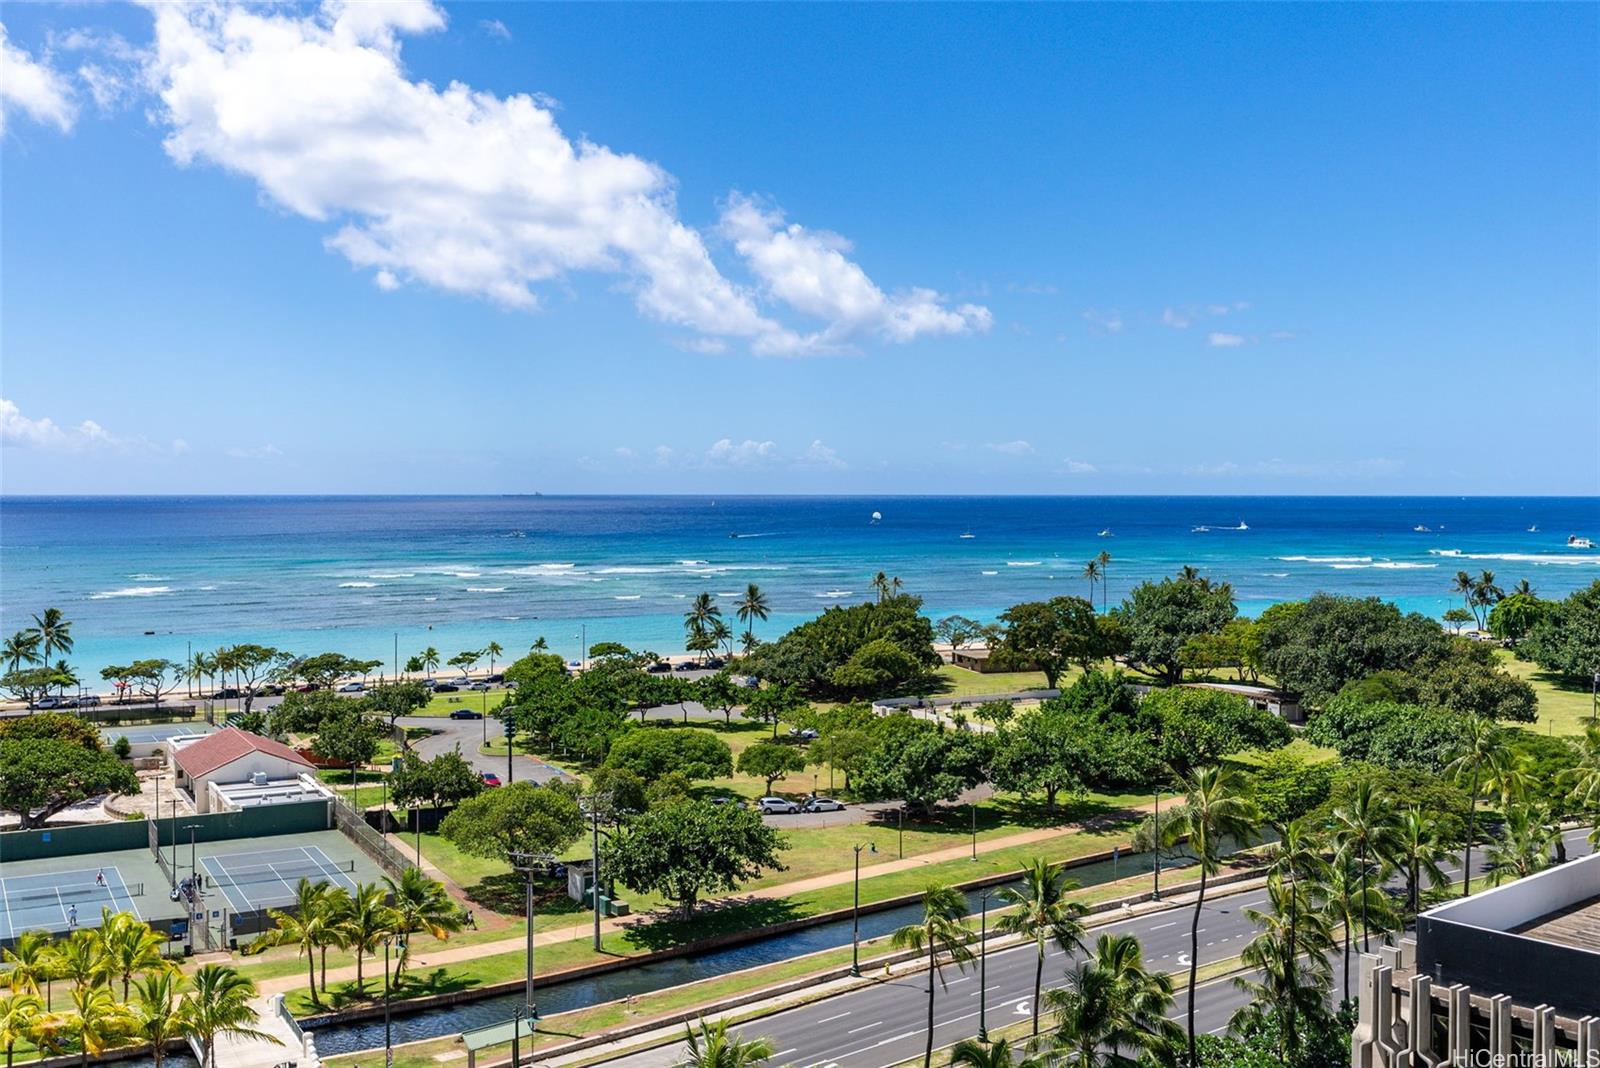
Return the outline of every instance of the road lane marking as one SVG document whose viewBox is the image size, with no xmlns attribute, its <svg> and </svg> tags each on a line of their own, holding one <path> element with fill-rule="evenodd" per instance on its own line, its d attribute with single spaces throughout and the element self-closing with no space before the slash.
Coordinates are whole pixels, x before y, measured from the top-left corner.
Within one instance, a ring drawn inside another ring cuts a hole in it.
<svg viewBox="0 0 1600 1068">
<path fill-rule="evenodd" d="M 827 1017 L 817 1021 L 818 1024 L 822 1024 L 843 1018 L 852 1014 L 850 1010 L 833 1016 Z"/>
<path fill-rule="evenodd" d="M 1167 923 L 1153 926 L 1147 930 L 1154 931 L 1176 926 L 1179 921 L 1172 921 Z"/>
<path fill-rule="evenodd" d="M 857 1028 L 851 1029 L 846 1032 L 848 1034 L 854 1034 L 880 1025 L 884 1022 L 880 1020 Z"/>
</svg>

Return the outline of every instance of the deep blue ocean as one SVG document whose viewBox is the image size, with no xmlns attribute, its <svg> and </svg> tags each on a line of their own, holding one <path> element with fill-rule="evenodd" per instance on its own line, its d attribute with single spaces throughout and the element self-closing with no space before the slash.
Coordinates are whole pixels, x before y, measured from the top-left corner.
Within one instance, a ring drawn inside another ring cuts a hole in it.
<svg viewBox="0 0 1600 1068">
<path fill-rule="evenodd" d="M 1600 551 L 1567 548 L 1570 533 L 1600 540 L 1600 498 L 882 497 L 878 498 L 498 497 L 0 498 L 0 632 L 12 633 L 45 607 L 60 607 L 73 622 L 73 664 L 88 679 L 106 664 L 255 640 L 302 654 L 332 650 L 389 661 L 398 643 L 401 660 L 431 644 L 447 656 L 494 640 L 518 654 L 542 634 L 557 652 L 576 657 L 581 635 L 664 652 L 681 650 L 684 603 L 702 590 L 714 594 L 731 618 L 734 598 L 752 581 L 765 589 L 774 614 L 756 632 L 769 638 L 832 604 L 868 598 L 876 571 L 898 576 L 934 617 L 956 612 L 987 620 L 1017 601 L 1088 592 L 1082 565 L 1100 551 L 1110 552 L 1109 597 L 1114 604 L 1136 583 L 1192 564 L 1214 579 L 1232 582 L 1245 613 L 1320 590 L 1383 597 L 1434 616 L 1457 603 L 1448 586 L 1457 569 L 1494 570 L 1503 586 L 1527 577 L 1542 596 L 1559 596 L 1600 578 Z"/>
</svg>

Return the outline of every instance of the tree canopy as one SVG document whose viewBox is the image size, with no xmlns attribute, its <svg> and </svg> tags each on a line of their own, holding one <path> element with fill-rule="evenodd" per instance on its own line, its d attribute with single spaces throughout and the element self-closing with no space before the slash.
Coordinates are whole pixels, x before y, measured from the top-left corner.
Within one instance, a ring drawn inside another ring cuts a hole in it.
<svg viewBox="0 0 1600 1068">
<path fill-rule="evenodd" d="M 86 747 L 76 740 L 48 738 L 0 739 L 0 809 L 17 814 L 24 830 L 44 825 L 48 819 L 69 806 L 101 795 L 138 793 L 140 786 L 134 770 L 103 749 Z"/>
<path fill-rule="evenodd" d="M 1552 604 L 1542 613 L 1518 648 L 1518 655 L 1532 661 L 1547 670 L 1572 680 L 1589 683 L 1595 673 L 1600 673 L 1600 579 L 1587 587 L 1576 591 L 1563 600 Z"/>
<path fill-rule="evenodd" d="M 711 731 L 677 727 L 651 726 L 629 730 L 612 744 L 607 760 L 609 766 L 627 769 L 647 782 L 674 771 L 694 781 L 730 776 L 733 770 L 732 754 L 728 744 Z"/>
<path fill-rule="evenodd" d="M 786 846 L 781 835 L 765 825 L 759 812 L 737 806 L 685 800 L 651 809 L 627 821 L 603 847 L 602 867 L 624 885 L 640 892 L 655 893 L 677 903 L 685 918 L 691 917 L 698 899 L 707 894 L 731 891 L 766 870 L 783 870 L 779 852 Z"/>
<path fill-rule="evenodd" d="M 1198 636 L 1220 632 L 1237 614 L 1231 584 L 1214 584 L 1204 577 L 1186 572 L 1176 577 L 1138 584 L 1115 613 L 1124 637 L 1128 663 L 1136 669 L 1171 685 L 1181 681 L 1184 667 L 1182 652 L 1186 644 Z"/>
<path fill-rule="evenodd" d="M 477 856 L 505 860 L 514 852 L 559 854 L 578 840 L 584 829 L 583 815 L 571 789 L 557 784 L 542 786 L 529 782 L 518 782 L 507 786 L 486 790 L 461 802 L 441 823 L 440 833 L 464 852 Z"/>
<path fill-rule="evenodd" d="M 939 666 L 940 660 L 933 647 L 933 624 L 921 614 L 921 599 L 892 592 L 874 602 L 828 608 L 820 616 L 799 625 L 775 641 L 757 646 L 745 660 L 747 671 L 766 682 L 793 685 L 809 697 L 875 697 L 902 691 Z"/>
<path fill-rule="evenodd" d="M 1394 605 L 1376 597 L 1360 598 L 1319 593 L 1305 601 L 1279 607 L 1261 617 L 1261 657 L 1263 668 L 1282 687 L 1299 694 L 1310 706 L 1321 707 L 1348 683 L 1382 670 L 1410 670 L 1425 654 L 1443 654 L 1451 640 L 1437 623 L 1418 613 L 1404 614 Z"/>
<path fill-rule="evenodd" d="M 1088 600 L 1064 595 L 1047 601 L 1027 602 L 1013 606 L 999 616 L 1002 626 L 1000 642 L 993 652 L 999 666 L 1015 669 L 1035 667 L 1045 674 L 1047 687 L 1055 689 L 1061 675 L 1074 664 L 1086 670 L 1107 656 L 1120 651 L 1111 637 L 1113 632 L 1102 626 L 1102 621 Z"/>
</svg>

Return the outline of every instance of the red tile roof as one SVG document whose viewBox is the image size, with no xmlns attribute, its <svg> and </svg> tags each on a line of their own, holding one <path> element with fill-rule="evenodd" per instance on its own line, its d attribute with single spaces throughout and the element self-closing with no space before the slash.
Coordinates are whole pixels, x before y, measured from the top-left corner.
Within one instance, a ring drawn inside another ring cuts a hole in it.
<svg viewBox="0 0 1600 1068">
<path fill-rule="evenodd" d="M 175 761 L 190 778 L 201 777 L 240 758 L 256 752 L 284 759 L 308 768 L 313 768 L 312 764 L 288 746 L 274 740 L 229 726 L 198 741 L 177 749 L 174 755 Z"/>
</svg>

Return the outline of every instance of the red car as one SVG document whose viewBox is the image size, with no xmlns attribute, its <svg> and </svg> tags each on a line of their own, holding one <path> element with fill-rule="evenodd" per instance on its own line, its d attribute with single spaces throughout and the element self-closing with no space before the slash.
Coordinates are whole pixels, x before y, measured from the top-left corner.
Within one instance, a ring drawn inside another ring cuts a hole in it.
<svg viewBox="0 0 1600 1068">
<path fill-rule="evenodd" d="M 497 774 L 490 772 L 482 772 L 482 779 L 485 785 L 492 787 L 498 787 L 503 784 Z"/>
</svg>

